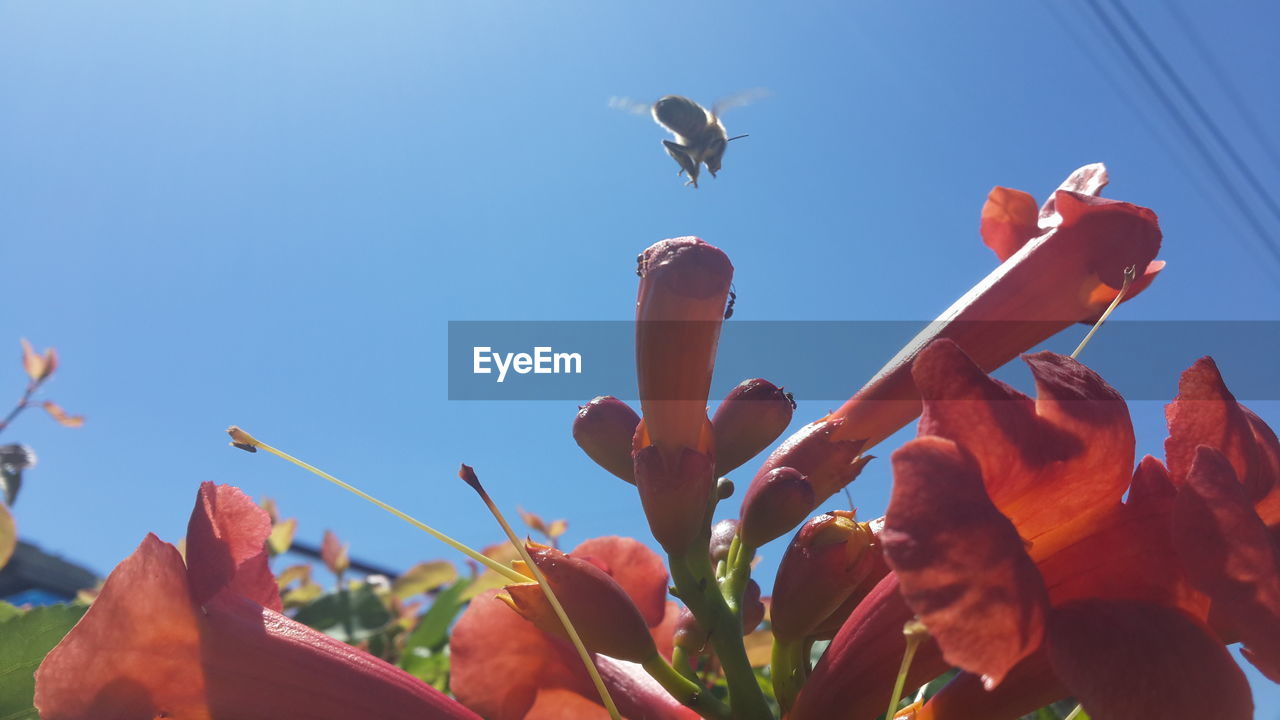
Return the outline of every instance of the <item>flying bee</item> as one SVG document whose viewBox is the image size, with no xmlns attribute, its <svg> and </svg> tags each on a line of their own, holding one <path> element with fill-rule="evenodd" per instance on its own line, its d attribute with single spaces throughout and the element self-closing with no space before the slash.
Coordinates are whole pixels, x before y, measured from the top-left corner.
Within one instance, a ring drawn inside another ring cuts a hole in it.
<svg viewBox="0 0 1280 720">
<path fill-rule="evenodd" d="M 612 98 L 609 104 L 613 107 L 639 113 L 647 109 L 655 121 L 674 136 L 674 140 L 663 140 L 664 148 L 680 167 L 678 175 L 687 175 L 689 179 L 686 184 L 697 188 L 701 166 L 704 165 L 714 178 L 720 170 L 728 142 L 748 136 L 744 134 L 729 138 L 720 116 L 728 108 L 746 104 L 765 95 L 767 91 L 758 89 L 737 94 L 718 102 L 709 110 L 687 97 L 676 95 L 664 96 L 649 107 L 621 98 Z"/>
</svg>

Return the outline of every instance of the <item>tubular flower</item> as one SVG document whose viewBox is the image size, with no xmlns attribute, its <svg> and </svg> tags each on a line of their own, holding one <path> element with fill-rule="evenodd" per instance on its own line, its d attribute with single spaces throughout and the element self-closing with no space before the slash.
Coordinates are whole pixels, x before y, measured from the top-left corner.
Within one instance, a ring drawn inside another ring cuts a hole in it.
<svg viewBox="0 0 1280 720">
<path fill-rule="evenodd" d="M 1075 696 L 1094 717 L 1247 718 L 1253 714 L 1246 680 L 1223 644 L 1243 640 L 1249 660 L 1274 679 L 1280 656 L 1280 568 L 1255 493 L 1276 478 L 1249 479 L 1272 472 L 1268 458 L 1278 456 L 1273 434 L 1230 396 L 1211 362 L 1204 359 L 1183 374 L 1181 395 L 1170 407 L 1169 469 L 1150 456 L 1133 468 L 1134 438 L 1124 401 L 1103 379 L 1072 359 L 1046 352 L 1027 357 L 1039 395 L 1035 401 L 988 377 L 952 343 L 941 340 L 918 355 L 912 373 L 925 401 L 919 437 L 893 455 L 895 484 L 883 535 L 886 558 L 894 572 L 881 586 L 899 585 L 900 593 L 874 592 L 842 629 L 799 700 L 810 716 L 850 692 L 888 698 L 884 676 L 838 688 L 833 684 L 876 644 L 901 617 L 915 614 L 926 624 L 941 655 L 918 655 L 910 683 L 956 665 L 965 671 L 915 714 L 916 718 L 1013 718 L 1060 697 Z M 850 717 L 870 717 L 880 711 L 873 705 Z M 1224 419 L 1245 420 L 1224 431 Z"/>
<path fill-rule="evenodd" d="M 396 667 L 281 615 L 278 589 L 267 565 L 265 542 L 272 528 L 267 514 L 236 488 L 203 483 L 187 532 L 187 566 L 176 548 L 151 535 L 114 570 L 86 615 L 45 659 L 36 673 L 36 707 L 47 720 L 148 720 L 165 717 L 187 720 L 265 720 L 284 717 L 331 718 L 478 718 L 471 711 Z"/>
<path fill-rule="evenodd" d="M 908 344 L 840 409 L 799 431 L 794 439 L 823 431 L 832 455 L 844 454 L 841 442 L 857 442 L 864 452 L 920 414 L 922 399 L 910 372 L 913 359 L 933 340 L 946 337 L 956 342 L 984 371 L 993 371 L 1026 350 L 1075 323 L 1094 320 L 1113 301 L 1124 284 L 1126 268 L 1134 267 L 1137 277 L 1124 296 L 1127 301 L 1147 287 L 1165 263 L 1154 260 L 1162 239 L 1155 214 L 1145 208 L 1096 196 L 1107 182 L 1105 167 L 1097 163 L 1076 170 L 1036 213 L 1034 200 L 1025 193 L 1004 188 L 993 189 L 983 210 L 981 230 L 984 239 L 1003 263 L 957 301 Z M 794 467 L 808 474 L 798 463 L 801 444 L 788 440 L 769 457 L 756 479 L 779 467 Z M 814 463 L 813 448 L 803 448 L 806 462 Z M 816 503 L 821 504 L 829 496 L 816 491 Z M 849 474 L 842 479 L 845 485 L 857 474 Z"/>
<path fill-rule="evenodd" d="M 641 253 L 639 272 L 641 276 L 636 319 L 637 371 L 643 418 L 633 441 L 634 473 L 643 506 L 654 536 L 667 552 L 675 554 L 688 550 L 705 525 L 715 490 L 715 461 L 714 436 L 706 409 L 716 351 L 733 269 L 725 253 L 697 238 L 687 237 L 661 241 Z"/>
<path fill-rule="evenodd" d="M 497 597 L 499 591 L 491 591 L 473 599 L 454 628 L 451 638 L 451 689 L 461 702 L 491 720 L 603 719 L 608 717 L 588 676 L 572 646 L 557 632 L 544 632 Z M 659 653 L 670 658 L 673 632 L 679 612 L 678 606 L 666 599 L 667 573 L 661 559 L 641 543 L 630 538 L 606 537 L 586 541 L 567 555 L 573 560 L 586 563 L 607 575 L 621 589 L 640 617 Z M 596 664 L 622 714 L 632 719 L 678 720 L 697 718 L 697 714 L 679 704 L 636 663 L 595 654 Z M 571 603 L 573 590 L 565 588 L 558 595 L 588 646 L 587 633 Z M 565 587 L 553 581 L 547 565 L 538 565 L 558 589 Z"/>
</svg>

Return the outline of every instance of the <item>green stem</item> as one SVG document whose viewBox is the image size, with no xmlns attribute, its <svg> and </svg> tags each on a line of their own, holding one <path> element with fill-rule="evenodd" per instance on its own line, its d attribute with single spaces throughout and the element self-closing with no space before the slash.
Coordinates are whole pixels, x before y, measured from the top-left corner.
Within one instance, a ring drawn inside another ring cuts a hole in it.
<svg viewBox="0 0 1280 720">
<path fill-rule="evenodd" d="M 680 674 L 692 682 L 696 683 L 700 682 L 691 658 L 689 658 L 686 650 L 682 647 L 677 645 L 673 649 L 672 660 L 672 664 Z"/>
<path fill-rule="evenodd" d="M 895 717 L 909 671 L 916 651 L 919 645 L 928 635 L 924 625 L 917 619 L 913 618 L 904 625 L 903 633 L 905 637 L 906 645 L 902 661 L 885 718 L 891 720 Z"/>
<path fill-rule="evenodd" d="M 772 720 L 772 715 L 748 658 L 742 639 L 742 622 L 739 614 L 730 608 L 716 581 L 705 546 L 706 542 L 694 544 L 692 549 L 682 557 L 670 556 L 672 576 L 679 596 L 688 606 L 700 625 L 710 633 L 710 638 L 727 680 L 733 716 L 736 720 Z"/>
<path fill-rule="evenodd" d="M 722 587 L 722 593 L 730 609 L 734 612 L 741 614 L 741 602 L 747 582 L 750 578 L 751 563 L 754 557 L 755 549 L 742 544 L 736 535 L 731 544 L 727 562 L 727 566 Z"/>
<path fill-rule="evenodd" d="M 733 716 L 729 707 L 717 699 L 700 685 L 688 679 L 659 655 L 655 655 L 649 660 L 642 663 L 642 667 L 671 695 L 682 704 L 698 713 L 702 717 L 711 720 L 730 720 Z"/>
<path fill-rule="evenodd" d="M 785 642 L 774 640 L 771 662 L 771 674 L 775 696 L 781 707 L 784 714 L 789 711 L 807 678 L 808 665 L 805 649 L 807 643 L 803 640 L 794 640 Z"/>
</svg>

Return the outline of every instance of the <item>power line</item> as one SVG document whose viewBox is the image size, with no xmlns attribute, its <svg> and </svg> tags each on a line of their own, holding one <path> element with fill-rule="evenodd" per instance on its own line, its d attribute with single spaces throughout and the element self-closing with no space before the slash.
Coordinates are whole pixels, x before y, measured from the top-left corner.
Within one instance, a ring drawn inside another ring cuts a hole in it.
<svg viewBox="0 0 1280 720">
<path fill-rule="evenodd" d="M 1119 0 L 1112 0 L 1112 4 L 1120 14 L 1122 18 L 1173 84 L 1175 88 L 1195 113 L 1217 142 L 1225 151 L 1237 169 L 1275 217 L 1280 221 L 1280 206 L 1262 185 L 1260 181 L 1198 99 L 1185 84 L 1178 73 L 1146 32 Z"/>
<path fill-rule="evenodd" d="M 1272 142 L 1258 119 L 1229 75 L 1222 67 L 1196 31 L 1184 12 L 1175 0 L 1165 0 L 1166 7 L 1190 42 L 1205 66 L 1214 76 L 1215 81 L 1233 105 L 1256 141 L 1261 146 L 1276 169 L 1280 171 L 1280 152 Z"/>
<path fill-rule="evenodd" d="M 1109 16 L 1104 11 L 1097 0 L 1085 0 L 1093 13 L 1098 17 L 1107 33 L 1123 53 L 1128 61 L 1148 84 L 1175 124 L 1186 137 L 1218 182 L 1225 186 L 1232 202 L 1273 258 L 1280 262 L 1280 249 L 1273 243 L 1269 234 L 1248 203 L 1244 201 L 1243 195 L 1210 150 L 1200 135 L 1183 114 Z"/>
<path fill-rule="evenodd" d="M 1057 26 L 1065 31 L 1083 52 L 1098 75 L 1132 111 L 1141 126 L 1157 138 L 1177 167 L 1205 197 L 1226 195 L 1224 189 L 1206 182 L 1201 173 L 1192 171 L 1193 158 L 1188 157 L 1186 147 L 1180 144 L 1163 123 L 1158 122 L 1132 91 L 1118 80 L 1113 68 L 1115 54 L 1101 51 L 1091 42 L 1089 28 L 1082 29 L 1076 26 L 1075 16 L 1060 11 L 1056 0 L 1044 0 L 1044 5 L 1056 22 Z M 1220 210 L 1223 220 L 1239 231 L 1239 222 L 1233 213 Z"/>
</svg>

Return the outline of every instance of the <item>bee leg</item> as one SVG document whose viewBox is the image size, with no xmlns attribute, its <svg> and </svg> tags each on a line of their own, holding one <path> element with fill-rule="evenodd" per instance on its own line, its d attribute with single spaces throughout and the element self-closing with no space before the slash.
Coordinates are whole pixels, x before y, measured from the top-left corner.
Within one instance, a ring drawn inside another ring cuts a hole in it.
<svg viewBox="0 0 1280 720">
<path fill-rule="evenodd" d="M 681 169 L 679 174 L 688 173 L 691 178 L 696 177 L 697 173 L 697 167 L 692 158 L 687 152 L 687 147 L 671 141 L 664 140 L 663 143 L 666 150 L 671 157 L 676 160 Z"/>
</svg>

